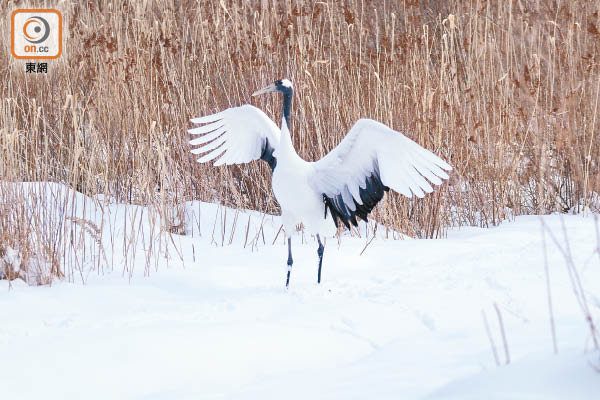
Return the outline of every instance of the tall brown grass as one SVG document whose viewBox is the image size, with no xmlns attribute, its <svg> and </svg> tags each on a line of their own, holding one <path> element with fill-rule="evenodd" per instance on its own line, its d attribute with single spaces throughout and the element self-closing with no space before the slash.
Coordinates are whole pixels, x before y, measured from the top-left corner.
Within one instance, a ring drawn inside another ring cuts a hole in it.
<svg viewBox="0 0 600 400">
<path fill-rule="evenodd" d="M 599 177 L 598 105 L 600 90 L 600 41 L 599 0 L 549 1 L 340 1 L 270 0 L 238 1 L 160 0 L 118 1 L 100 0 L 59 2 L 57 6 L 64 16 L 65 50 L 60 60 L 49 62 L 49 74 L 26 74 L 24 62 L 10 57 L 8 16 L 13 9 L 29 6 L 54 7 L 46 1 L 10 1 L 0 4 L 1 51 L 4 61 L 0 86 L 0 181 L 51 181 L 65 183 L 85 194 L 105 193 L 122 202 L 153 205 L 159 210 L 167 231 L 182 200 L 197 199 L 277 213 L 277 205 L 270 191 L 270 173 L 264 163 L 218 168 L 194 163 L 187 144 L 188 119 L 252 101 L 280 122 L 280 98 L 250 98 L 250 93 L 280 77 L 290 77 L 296 88 L 292 128 L 294 143 L 301 157 L 316 161 L 335 146 L 359 117 L 373 118 L 398 129 L 454 165 L 451 182 L 423 200 L 409 200 L 392 193 L 373 213 L 379 223 L 418 237 L 440 237 L 449 225 L 493 225 L 514 215 L 598 208 Z M 4 208 L 14 204 L 7 190 L 0 197 Z"/>
</svg>

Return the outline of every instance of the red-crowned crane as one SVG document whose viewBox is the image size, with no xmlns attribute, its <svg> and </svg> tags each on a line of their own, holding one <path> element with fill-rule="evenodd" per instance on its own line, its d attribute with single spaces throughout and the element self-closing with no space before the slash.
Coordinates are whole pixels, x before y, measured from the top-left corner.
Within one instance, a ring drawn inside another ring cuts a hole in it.
<svg viewBox="0 0 600 400">
<path fill-rule="evenodd" d="M 357 121 L 340 144 L 320 160 L 315 162 L 308 162 L 299 157 L 293 146 L 289 129 L 293 89 L 292 83 L 287 79 L 283 79 L 255 92 L 253 96 L 277 91 L 283 95 L 283 114 L 281 129 L 259 109 L 251 105 L 230 108 L 212 115 L 191 119 L 191 122 L 206 125 L 188 130 L 191 135 L 203 135 L 190 141 L 190 145 L 202 145 L 190 151 L 194 154 L 207 153 L 196 160 L 201 163 L 217 159 L 213 166 L 245 163 L 259 159 L 266 161 L 272 170 L 272 189 L 281 208 L 283 225 L 288 238 L 288 251 L 286 287 L 288 287 L 292 268 L 291 233 L 295 231 L 298 224 L 302 223 L 307 231 L 317 236 L 319 260 L 317 282 L 320 283 L 324 248 L 319 234 L 329 232 L 341 222 L 348 228 L 357 225 L 357 217 L 367 222 L 367 216 L 390 188 L 410 198 L 413 194 L 420 198 L 433 191 L 431 184 L 440 185 L 448 176 L 446 172 L 452 169 L 450 165 L 402 134 L 374 120 L 364 119 Z"/>
</svg>

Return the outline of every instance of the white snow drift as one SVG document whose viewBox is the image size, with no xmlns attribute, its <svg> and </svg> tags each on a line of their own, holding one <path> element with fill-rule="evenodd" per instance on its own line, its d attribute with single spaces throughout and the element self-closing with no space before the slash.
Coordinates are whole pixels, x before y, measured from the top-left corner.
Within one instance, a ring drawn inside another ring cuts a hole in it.
<svg viewBox="0 0 600 400">
<path fill-rule="evenodd" d="M 322 285 L 316 286 L 317 246 L 312 236 L 294 241 L 294 278 L 288 291 L 284 290 L 286 268 L 280 218 L 252 212 L 239 212 L 210 204 L 190 203 L 185 235 L 158 234 L 150 223 L 152 213 L 142 207 L 103 204 L 104 213 L 89 205 L 81 216 L 104 228 L 101 237 L 107 260 L 92 260 L 70 276 L 74 282 L 55 282 L 50 286 L 28 286 L 20 281 L 0 281 L 0 397 L 4 399 L 197 399 L 201 398 L 370 399 L 596 399 L 600 390 L 599 353 L 594 351 L 590 331 L 575 297 L 565 260 L 557 245 L 546 235 L 548 263 L 558 354 L 554 355 L 550 325 L 540 217 L 521 217 L 491 229 L 464 228 L 451 230 L 446 240 L 386 240 L 383 233 L 360 254 L 370 237 L 348 237 L 327 239 Z M 593 217 L 551 215 L 542 218 L 564 249 L 566 236 L 594 321 L 598 322 L 600 275 L 597 230 Z M 126 253 L 124 239 L 131 229 L 145 233 Z M 497 366 L 482 318 L 484 312 L 501 366 Z M 161 252 L 147 251 L 153 235 L 163 235 Z M 510 362 L 508 366 L 495 305 L 502 317 Z M 77 202 L 92 201 L 78 195 Z"/>
</svg>

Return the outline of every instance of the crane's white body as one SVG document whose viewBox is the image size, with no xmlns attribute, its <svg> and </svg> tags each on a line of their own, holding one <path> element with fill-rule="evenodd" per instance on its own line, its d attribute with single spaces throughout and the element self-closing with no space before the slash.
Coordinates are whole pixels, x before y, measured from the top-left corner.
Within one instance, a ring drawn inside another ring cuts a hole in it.
<svg viewBox="0 0 600 400">
<path fill-rule="evenodd" d="M 273 170 L 272 183 L 273 192 L 282 210 L 282 220 L 286 234 L 290 235 L 296 231 L 296 227 L 302 224 L 305 230 L 311 233 L 320 233 L 326 235 L 335 234 L 335 226 L 330 215 L 325 219 L 325 206 L 322 193 L 318 192 L 310 183 L 315 174 L 313 163 L 308 162 L 299 157 L 292 145 L 290 134 L 284 118 L 282 124 L 280 145 L 273 154 L 277 159 L 277 167 Z"/>
<path fill-rule="evenodd" d="M 192 134 L 204 135 L 189 142 L 193 145 L 203 145 L 191 151 L 195 154 L 206 153 L 196 161 L 206 162 L 216 159 L 214 166 L 243 163 L 265 157 L 265 151 L 271 149 L 276 165 L 273 171 L 272 184 L 274 194 L 281 207 L 284 228 L 288 236 L 296 231 L 296 226 L 302 223 L 308 232 L 327 234 L 335 232 L 332 215 L 326 213 L 325 197 L 330 199 L 332 209 L 340 210 L 341 214 L 357 216 L 362 206 L 362 214 L 366 215 L 383 196 L 381 188 L 392 189 L 408 197 L 412 196 L 423 197 L 425 192 L 432 192 L 433 188 L 429 182 L 438 185 L 449 176 L 443 170 L 451 170 L 450 165 L 403 135 L 376 121 L 364 119 L 358 121 L 338 146 L 318 162 L 308 162 L 299 157 L 294 148 L 285 117 L 280 130 L 259 108 L 249 105 L 227 109 L 216 114 L 190 120 L 205 125 L 188 131 Z M 368 183 L 375 183 L 379 190 L 372 189 Z"/>
</svg>

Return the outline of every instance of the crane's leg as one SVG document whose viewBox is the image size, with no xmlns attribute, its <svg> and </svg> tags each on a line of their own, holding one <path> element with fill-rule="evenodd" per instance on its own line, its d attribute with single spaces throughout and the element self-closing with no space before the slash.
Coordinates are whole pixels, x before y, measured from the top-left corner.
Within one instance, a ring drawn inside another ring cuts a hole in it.
<svg viewBox="0 0 600 400">
<path fill-rule="evenodd" d="M 291 271 L 293 262 L 292 256 L 291 245 L 291 238 L 292 237 L 288 238 L 288 257 L 287 264 L 288 266 L 286 284 L 286 290 L 289 286 L 290 275 Z"/>
<path fill-rule="evenodd" d="M 319 257 L 318 276 L 318 284 L 320 284 L 321 279 L 321 275 L 322 263 L 324 251 L 324 247 L 320 239 L 320 238 L 319 234 L 316 235 L 318 242 L 319 246 L 317 252 Z"/>
</svg>

